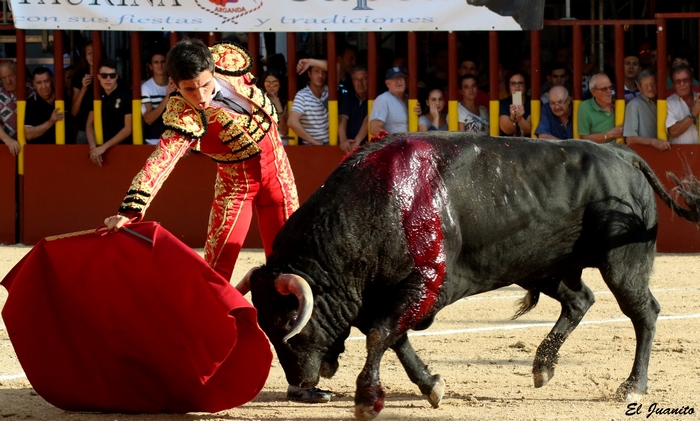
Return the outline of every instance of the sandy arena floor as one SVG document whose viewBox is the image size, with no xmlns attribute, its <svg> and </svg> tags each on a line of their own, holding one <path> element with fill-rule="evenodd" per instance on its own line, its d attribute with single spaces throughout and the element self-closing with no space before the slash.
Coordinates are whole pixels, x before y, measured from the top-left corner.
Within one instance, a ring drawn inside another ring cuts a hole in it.
<svg viewBox="0 0 700 421">
<path fill-rule="evenodd" d="M 442 311 L 431 328 L 412 337 L 414 347 L 434 373 L 440 373 L 448 384 L 439 409 L 433 409 L 407 377 L 394 355 L 389 351 L 383 360 L 381 376 L 387 395 L 386 406 L 378 419 L 453 420 L 683 420 L 700 418 L 700 291 L 700 255 L 658 255 L 651 283 L 652 291 L 662 307 L 652 353 L 648 393 L 639 404 L 639 413 L 629 414 L 628 404 L 612 400 L 615 390 L 631 371 L 635 341 L 631 323 L 622 313 L 597 272 L 591 270 L 584 273 L 584 280 L 596 294 L 596 303 L 562 348 L 555 376 L 544 388 L 535 389 L 532 383 L 531 366 L 538 343 L 544 338 L 559 314 L 559 304 L 544 296 L 536 309 L 516 321 L 510 321 L 516 302 L 524 294 L 520 288 L 510 287 L 460 301 Z M 34 392 L 16 357 L 4 326 L 0 322 L 0 420 L 85 420 L 108 421 L 194 420 L 199 421 L 228 420 L 331 420 L 352 419 L 355 380 L 364 362 L 365 350 L 363 336 L 355 329 L 346 344 L 347 350 L 341 357 L 341 366 L 334 379 L 324 379 L 319 387 L 333 390 L 334 396 L 329 404 L 307 405 L 285 401 L 286 384 L 280 364 L 274 361 L 266 386 L 256 399 L 243 406 L 215 414 L 195 413 L 179 415 L 142 415 L 69 413 L 53 407 Z M 0 280 L 27 251 L 28 247 L 0 246 Z M 240 279 L 250 267 L 262 263 L 264 254 L 258 250 L 246 250 L 242 254 L 233 279 Z M 670 408 L 682 408 L 687 415 L 649 414 L 650 408 L 661 412 Z M 0 287 L 0 306 L 4 305 L 8 292 Z"/>
</svg>

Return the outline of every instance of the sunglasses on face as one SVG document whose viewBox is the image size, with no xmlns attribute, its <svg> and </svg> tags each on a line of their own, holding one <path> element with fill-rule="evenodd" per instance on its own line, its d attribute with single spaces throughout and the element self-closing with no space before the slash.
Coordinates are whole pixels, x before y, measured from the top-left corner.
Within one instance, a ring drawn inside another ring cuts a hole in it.
<svg viewBox="0 0 700 421">
<path fill-rule="evenodd" d="M 611 86 L 608 86 L 604 87 L 594 88 L 595 90 L 604 91 L 612 91 L 613 89 L 613 87 Z"/>
<path fill-rule="evenodd" d="M 99 77 L 103 79 L 114 79 L 117 77 L 117 73 L 115 72 L 113 73 L 99 73 Z"/>
<path fill-rule="evenodd" d="M 264 84 L 270 86 L 279 86 L 279 81 L 265 81 Z"/>
</svg>

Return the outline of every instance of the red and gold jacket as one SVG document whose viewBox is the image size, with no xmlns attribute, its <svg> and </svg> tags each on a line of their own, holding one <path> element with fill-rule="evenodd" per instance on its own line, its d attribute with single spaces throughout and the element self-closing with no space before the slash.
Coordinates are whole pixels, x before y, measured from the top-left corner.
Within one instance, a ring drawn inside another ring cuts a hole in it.
<svg viewBox="0 0 700 421">
<path fill-rule="evenodd" d="M 166 128 L 161 137 L 159 145 L 133 180 L 125 198 L 119 209 L 119 213 L 140 219 L 153 198 L 173 169 L 177 161 L 190 149 L 206 154 L 219 163 L 234 163 L 243 161 L 259 154 L 261 150 L 258 143 L 278 121 L 276 108 L 269 99 L 255 84 L 255 79 L 250 70 L 252 66 L 252 59 L 246 50 L 236 45 L 222 43 L 210 47 L 215 63 L 215 77 L 221 82 L 227 83 L 242 97 L 248 100 L 251 110 L 250 115 L 234 113 L 212 105 L 204 110 L 198 110 L 193 107 L 180 96 L 175 94 L 170 96 L 163 118 Z"/>
</svg>

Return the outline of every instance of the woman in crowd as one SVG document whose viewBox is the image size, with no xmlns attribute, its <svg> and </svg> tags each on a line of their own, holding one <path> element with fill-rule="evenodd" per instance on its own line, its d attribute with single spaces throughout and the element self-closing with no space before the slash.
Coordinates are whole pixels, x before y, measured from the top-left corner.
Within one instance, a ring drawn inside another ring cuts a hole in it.
<svg viewBox="0 0 700 421">
<path fill-rule="evenodd" d="M 507 80 L 507 88 L 510 94 L 507 98 L 500 100 L 499 113 L 499 123 L 501 135 L 508 136 L 527 136 L 531 134 L 530 113 L 530 97 L 526 95 L 527 89 L 527 84 L 525 75 L 521 71 L 517 70 L 508 73 Z"/>
<path fill-rule="evenodd" d="M 429 93 L 426 102 L 428 113 L 419 116 L 418 129 L 420 131 L 430 131 L 435 130 L 448 131 L 448 120 L 447 113 L 445 109 L 445 100 L 443 92 L 441 89 L 432 89 Z"/>
<path fill-rule="evenodd" d="M 262 91 L 266 93 L 271 102 L 275 105 L 278 115 L 278 130 L 284 145 L 287 144 L 288 136 L 288 128 L 287 119 L 288 115 L 287 110 L 286 89 L 282 89 L 282 81 L 287 79 L 275 71 L 268 71 L 259 79 L 258 86 Z"/>
<path fill-rule="evenodd" d="M 477 106 L 476 101 L 478 93 L 478 86 L 476 77 L 470 74 L 466 74 L 460 78 L 459 85 L 462 96 L 462 100 L 458 105 L 459 131 L 464 131 L 470 133 L 489 135 L 489 113 L 485 106 Z"/>
</svg>

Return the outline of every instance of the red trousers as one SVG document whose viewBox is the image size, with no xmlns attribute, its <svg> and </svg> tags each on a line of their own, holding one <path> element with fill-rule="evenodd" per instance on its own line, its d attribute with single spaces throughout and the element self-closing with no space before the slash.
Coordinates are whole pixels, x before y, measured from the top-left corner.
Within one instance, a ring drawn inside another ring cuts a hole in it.
<svg viewBox="0 0 700 421">
<path fill-rule="evenodd" d="M 257 214 L 259 228 L 266 256 L 270 255 L 275 236 L 290 216 L 298 207 L 298 198 L 293 176 L 287 157 L 276 131 L 274 127 L 259 143 L 262 152 L 257 156 L 238 163 L 218 165 L 214 199 L 210 215 L 207 238 L 205 246 L 205 259 L 213 269 L 229 281 L 249 228 L 254 207 Z"/>
</svg>

